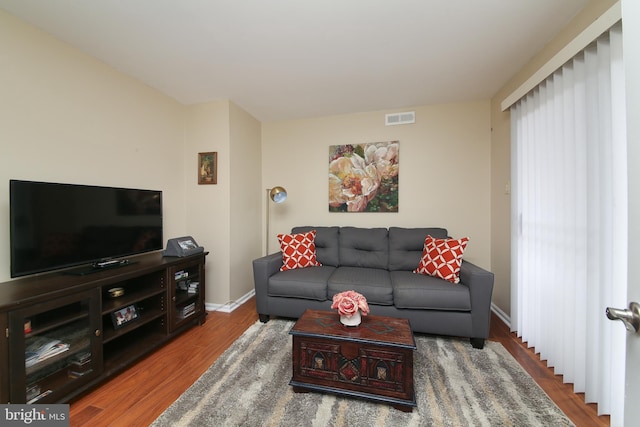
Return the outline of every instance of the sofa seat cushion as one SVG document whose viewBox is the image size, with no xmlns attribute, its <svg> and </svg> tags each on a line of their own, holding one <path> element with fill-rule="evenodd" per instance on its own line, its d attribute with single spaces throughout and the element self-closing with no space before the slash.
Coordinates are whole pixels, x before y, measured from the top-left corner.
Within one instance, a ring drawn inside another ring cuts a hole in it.
<svg viewBox="0 0 640 427">
<path fill-rule="evenodd" d="M 280 297 L 287 297 L 307 299 L 322 301 L 327 300 L 327 281 L 334 271 L 336 267 L 326 266 L 318 266 L 277 272 L 268 279 L 268 287 L 267 292 L 269 296 Z"/>
<path fill-rule="evenodd" d="M 353 267 L 339 267 L 333 273 L 328 280 L 327 293 L 328 298 L 332 299 L 335 294 L 345 291 L 352 290 L 360 293 L 366 297 L 368 304 L 393 305 L 393 294 L 389 272 L 384 269 Z"/>
<path fill-rule="evenodd" d="M 393 297 L 395 308 L 459 311 L 471 311 L 471 302 L 469 288 L 462 284 L 454 284 L 442 279 L 426 275 L 415 274 L 409 271 L 391 271 L 390 276 L 393 287 Z"/>
</svg>

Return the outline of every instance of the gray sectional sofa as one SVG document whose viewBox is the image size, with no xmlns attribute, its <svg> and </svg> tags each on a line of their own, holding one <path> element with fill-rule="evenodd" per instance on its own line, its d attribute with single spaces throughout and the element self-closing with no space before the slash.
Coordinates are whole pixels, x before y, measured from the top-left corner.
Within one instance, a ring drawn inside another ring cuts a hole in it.
<svg viewBox="0 0 640 427">
<path fill-rule="evenodd" d="M 317 230 L 315 242 L 318 260 L 322 266 L 280 271 L 282 256 L 280 252 L 265 256 L 253 261 L 253 268 L 257 310 L 261 321 L 267 322 L 270 316 L 297 318 L 307 309 L 330 310 L 333 294 L 353 289 L 366 297 L 372 314 L 409 319 L 413 332 L 468 337 L 475 348 L 483 348 L 485 339 L 489 336 L 491 302 L 494 278 L 492 273 L 463 260 L 460 272 L 460 283 L 455 284 L 435 277 L 413 273 L 421 258 L 426 235 L 436 238 L 447 238 L 447 230 L 442 228 L 402 228 L 314 227 L 293 227 L 292 234 Z"/>
</svg>

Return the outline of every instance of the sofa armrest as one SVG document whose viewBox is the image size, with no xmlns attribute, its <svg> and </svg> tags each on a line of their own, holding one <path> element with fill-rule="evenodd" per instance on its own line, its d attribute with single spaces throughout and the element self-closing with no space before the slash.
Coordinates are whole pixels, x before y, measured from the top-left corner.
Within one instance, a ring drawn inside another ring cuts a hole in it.
<svg viewBox="0 0 640 427">
<path fill-rule="evenodd" d="M 253 260 L 253 265 L 254 283 L 256 298 L 256 306 L 258 314 L 269 314 L 267 303 L 268 278 L 277 273 L 282 265 L 282 252 L 278 252 Z"/>
<path fill-rule="evenodd" d="M 471 263 L 463 260 L 460 271 L 460 279 L 461 283 L 469 288 L 471 300 L 473 333 L 472 338 L 488 338 L 490 329 L 491 307 L 493 286 L 494 284 L 494 275 L 493 273 Z"/>
</svg>

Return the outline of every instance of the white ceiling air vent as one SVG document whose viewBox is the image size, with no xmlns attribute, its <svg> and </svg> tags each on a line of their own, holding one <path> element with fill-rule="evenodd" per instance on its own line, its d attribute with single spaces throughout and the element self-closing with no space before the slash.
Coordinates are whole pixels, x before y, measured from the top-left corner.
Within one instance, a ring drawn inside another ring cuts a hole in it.
<svg viewBox="0 0 640 427">
<path fill-rule="evenodd" d="M 388 126 L 393 125 L 410 124 L 415 123 L 415 111 L 405 112 L 389 114 L 385 114 L 385 125 Z"/>
</svg>

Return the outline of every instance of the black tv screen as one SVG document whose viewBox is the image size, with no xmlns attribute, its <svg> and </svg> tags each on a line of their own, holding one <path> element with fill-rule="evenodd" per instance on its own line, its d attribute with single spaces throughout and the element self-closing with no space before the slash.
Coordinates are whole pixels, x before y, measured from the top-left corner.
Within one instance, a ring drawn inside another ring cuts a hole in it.
<svg viewBox="0 0 640 427">
<path fill-rule="evenodd" d="M 102 260 L 118 258 L 163 249 L 162 210 L 162 191 L 67 184 L 10 180 L 10 234 L 11 278 L 85 264 L 90 265 Z"/>
</svg>

